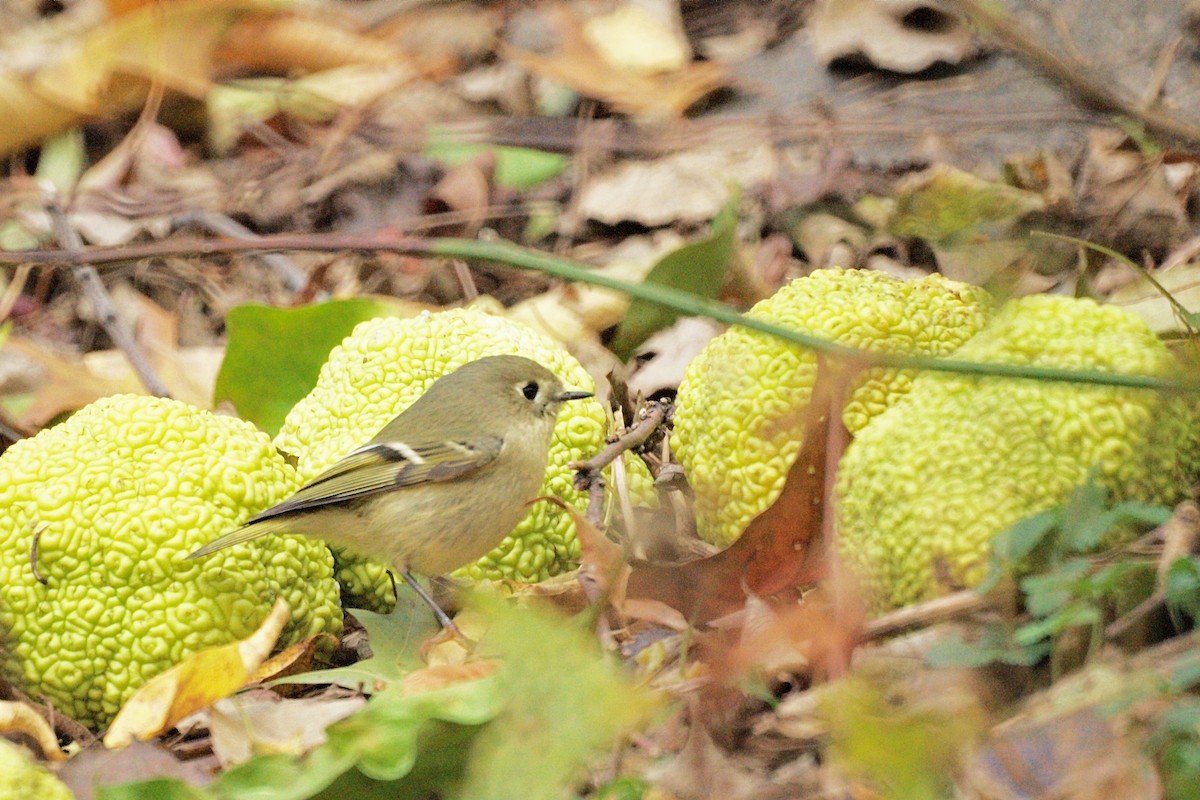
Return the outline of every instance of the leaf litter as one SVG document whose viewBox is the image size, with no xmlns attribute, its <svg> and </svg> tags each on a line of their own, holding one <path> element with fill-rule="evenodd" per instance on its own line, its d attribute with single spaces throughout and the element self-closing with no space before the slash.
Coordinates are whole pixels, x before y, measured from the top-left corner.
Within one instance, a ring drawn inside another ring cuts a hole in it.
<svg viewBox="0 0 1200 800">
<path fill-rule="evenodd" d="M 1013 106 L 1027 73 L 1006 90 L 995 71 L 1024 69 L 995 42 L 966 37 L 959 17 L 916 49 L 912 24 L 931 20 L 917 4 L 842 4 L 856 13 L 899 9 L 895 36 L 850 14 L 840 40 L 822 32 L 820 15 L 793 34 L 794 4 L 666 5 L 681 24 L 653 22 L 633 3 L 425 5 L 379 20 L 349 1 L 318 12 L 284 3 L 79 2 L 57 17 L 15 6 L 5 48 L 19 68 L 0 75 L 24 122 L 9 131 L 0 235 L 6 249 L 32 249 L 56 242 L 39 180 L 48 180 L 86 244 L 126 244 L 191 236 L 183 221 L 198 212 L 239 219 L 252 233 L 431 232 L 535 244 L 618 273 L 748 305 L 788 279 L 825 266 L 867 266 L 906 276 L 938 271 L 1012 295 L 1047 290 L 1103 296 L 1140 314 L 1161 334 L 1185 333 L 1176 307 L 1116 258 L 1033 235 L 1042 230 L 1104 244 L 1145 267 L 1194 314 L 1196 143 L 1149 135 L 1135 123 L 1117 126 L 1066 91 L 1054 96 L 1054 135 L 1043 139 Z M 569 796 L 784 797 L 1184 797 L 1197 778 L 1194 626 L 1200 573 L 1189 507 L 1142 514 L 1085 494 L 1063 509 L 1076 523 L 1039 526 L 1031 547 L 1054 551 L 1046 572 L 952 607 L 908 609 L 904 620 L 870 619 L 831 554 L 827 485 L 846 437 L 836 421 L 836 376 L 826 374 L 782 497 L 733 547 L 714 555 L 696 540 L 665 444 L 644 452 L 663 484 L 661 507 L 608 530 L 652 529 L 661 542 L 637 558 L 580 519 L 585 551 L 579 572 L 536 586 L 504 586 L 463 614 L 478 649 L 431 645 L 428 619 L 354 612 L 361 623 L 341 644 L 309 642 L 275 658 L 261 671 L 200 668 L 222 685 L 162 699 L 185 707 L 113 738 L 149 737 L 119 752 L 86 745 L 59 772 L 79 797 Z M 259 302 L 309 314 L 316 297 L 435 309 L 491 295 L 512 313 L 589 350 L 601 376 L 642 343 L 680 363 L 689 344 L 653 340 L 675 317 L 591 287 L 559 286 L 500 265 L 456 264 L 351 250 L 291 256 L 302 286 L 254 255 L 171 257 L 104 268 L 104 281 L 173 394 L 206 407 L 225 400 L 268 429 L 291 403 L 270 388 L 286 379 L 302 395 L 312 363 L 255 387 L 274 368 L 238 330 Z M 19 437 L 107 393 L 139 390 L 135 375 L 63 271 L 4 272 L 6 339 L 0 353 L 0 423 Z M 53 709 L 6 691 L 4 734 L 48 755 L 88 744 Z M 1161 40 L 1157 62 L 1122 49 L 1160 83 L 1146 86 L 1146 109 L 1179 107 L 1198 84 L 1193 67 Z M 1071 550 L 1083 522 L 1115 518 L 1150 525 L 1135 545 L 1103 557 Z M 312 362 L 359 311 L 333 302 L 312 346 L 281 322 L 278 337 Z M 1081 24 L 1080 4 L 1068 4 L 1052 24 L 1092 46 L 1113 42 Z M 676 362 L 663 378 L 634 383 L 629 403 L 671 393 L 683 368 Z M 788 68 L 788 57 L 859 63 L 857 74 Z M 1151 3 L 1144 30 L 1185 30 L 1170 10 Z M 788 91 L 839 88 L 827 104 L 787 106 Z M 634 264 L 612 259 L 624 247 L 654 238 L 666 244 Z M 998 101 L 995 116 L 962 101 L 964 89 Z M 696 53 L 739 53 L 737 65 Z M 226 698 L 248 680 L 269 685 Z"/>
</svg>

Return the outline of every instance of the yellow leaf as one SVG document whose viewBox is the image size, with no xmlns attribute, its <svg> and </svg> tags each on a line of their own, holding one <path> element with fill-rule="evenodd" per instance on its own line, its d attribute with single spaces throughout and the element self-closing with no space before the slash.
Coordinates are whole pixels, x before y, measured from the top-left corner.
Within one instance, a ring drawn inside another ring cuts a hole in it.
<svg viewBox="0 0 1200 800">
<path fill-rule="evenodd" d="M 559 38 L 559 47 L 554 53 L 544 55 L 507 46 L 501 46 L 501 54 L 528 71 L 553 78 L 567 84 L 581 94 L 604 101 L 617 111 L 649 119 L 669 119 L 680 116 L 692 105 L 703 97 L 728 83 L 725 66 L 715 61 L 689 63 L 679 69 L 651 75 L 642 74 L 612 65 L 588 43 L 578 20 L 567 10 L 556 6 L 549 16 Z"/>
<path fill-rule="evenodd" d="M 233 693 L 245 685 L 253 672 L 269 655 L 291 613 L 284 599 L 278 599 L 267 618 L 251 636 L 238 642 L 199 651 L 142 686 L 123 706 L 104 737 L 105 746 L 113 749 L 128 746 L 134 739 L 147 740 L 167 730 L 184 718 Z"/>
<path fill-rule="evenodd" d="M 22 733 L 37 741 L 47 759 L 54 761 L 63 761 L 68 756 L 59 748 L 57 737 L 48 722 L 31 707 L 23 703 L 12 701 L 0 701 L 0 733 Z"/>
</svg>

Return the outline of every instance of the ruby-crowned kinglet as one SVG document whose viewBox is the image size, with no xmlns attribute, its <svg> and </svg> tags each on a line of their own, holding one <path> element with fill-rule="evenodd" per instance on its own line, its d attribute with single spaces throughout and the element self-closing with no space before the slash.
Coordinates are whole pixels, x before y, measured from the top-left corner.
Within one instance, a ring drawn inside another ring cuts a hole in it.
<svg viewBox="0 0 1200 800">
<path fill-rule="evenodd" d="M 187 556 L 190 560 L 273 532 L 301 533 L 388 562 L 422 595 L 444 626 L 453 627 L 444 613 L 412 578 L 412 572 L 430 576 L 444 573 L 483 557 L 517 525 L 542 483 L 558 409 L 566 401 L 590 397 L 590 392 L 565 390 L 558 378 L 543 366 L 522 356 L 482 357 L 440 378 L 416 401 L 372 438 L 288 498 Z"/>
</svg>

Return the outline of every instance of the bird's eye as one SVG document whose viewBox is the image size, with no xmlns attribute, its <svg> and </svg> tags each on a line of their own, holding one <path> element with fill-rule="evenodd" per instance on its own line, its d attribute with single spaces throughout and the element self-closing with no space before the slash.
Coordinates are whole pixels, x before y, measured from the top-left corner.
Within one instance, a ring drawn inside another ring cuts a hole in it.
<svg viewBox="0 0 1200 800">
<path fill-rule="evenodd" d="M 524 384 L 520 387 L 520 392 L 525 399 L 531 401 L 537 397 L 539 388 L 536 382 L 531 381 Z"/>
</svg>

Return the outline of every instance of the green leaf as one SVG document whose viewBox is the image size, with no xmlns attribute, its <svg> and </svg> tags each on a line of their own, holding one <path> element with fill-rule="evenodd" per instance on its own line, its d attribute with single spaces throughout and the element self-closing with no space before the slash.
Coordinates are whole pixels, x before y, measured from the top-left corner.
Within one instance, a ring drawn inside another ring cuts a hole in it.
<svg viewBox="0 0 1200 800">
<path fill-rule="evenodd" d="M 1062 517 L 1063 542 L 1070 551 L 1081 552 L 1093 549 L 1098 546 L 1109 529 L 1106 518 L 1108 491 L 1096 481 L 1096 473 L 1094 469 L 1089 474 L 1087 481 L 1073 491 L 1064 509 Z"/>
<path fill-rule="evenodd" d="M 1099 608 L 1087 603 L 1076 603 L 1064 607 L 1055 613 L 1023 625 L 1014 632 L 1014 641 L 1023 646 L 1031 646 L 1073 627 L 1082 626 L 1093 626 L 1102 620 Z"/>
<path fill-rule="evenodd" d="M 1164 583 L 1165 602 L 1173 615 L 1184 613 L 1193 620 L 1200 619 L 1200 564 L 1195 557 L 1181 557 L 1172 562 L 1166 571 Z"/>
<path fill-rule="evenodd" d="M 42 143 L 35 176 L 39 181 L 49 181 L 60 194 L 68 195 L 73 191 L 78 183 L 88 160 L 83 128 L 76 127 L 47 139 Z"/>
<path fill-rule="evenodd" d="M 327 741 L 304 758 L 281 755 L 259 756 L 220 775 L 210 789 L 224 800 L 306 800 L 313 797 L 421 797 L 429 792 L 401 793 L 400 786 L 429 787 L 439 793 L 459 782 L 470 744 L 482 725 L 495 717 L 503 704 L 496 674 L 427 692 L 409 693 L 397 686 L 374 695 L 363 710 L 327 728 Z"/>
<path fill-rule="evenodd" d="M 505 710 L 477 739 L 461 797 L 494 800 L 561 800 L 579 777 L 579 771 L 595 756 L 611 749 L 617 737 L 642 720 L 652 707 L 650 696 L 635 689 L 620 665 L 601 652 L 589 632 L 576 622 L 544 609 L 517 609 L 495 599 L 480 596 L 474 601 L 491 623 L 480 648 L 497 650 L 505 664 L 500 676 L 506 698 Z"/>
<path fill-rule="evenodd" d="M 435 721 L 470 727 L 480 726 L 496 717 L 504 706 L 503 689 L 496 674 L 452 685 L 441 689 L 415 694 L 408 693 L 403 687 L 393 687 L 373 697 L 365 710 L 328 728 L 328 747 L 337 752 L 354 754 L 359 770 L 365 775 L 376 780 L 393 781 L 409 775 L 421 749 L 418 745 L 427 723 Z"/>
<path fill-rule="evenodd" d="M 567 156 L 526 148 L 473 143 L 455 142 L 443 137 L 435 137 L 424 148 L 423 155 L 448 166 L 455 166 L 469 161 L 484 152 L 492 151 L 496 160 L 494 181 L 499 186 L 520 191 L 530 189 L 561 174 L 568 164 Z"/>
<path fill-rule="evenodd" d="M 1196 795 L 1196 788 L 1200 783 L 1200 707 L 1194 698 L 1182 697 L 1174 699 L 1172 706 L 1162 712 L 1149 738 L 1148 746 L 1157 751 L 1157 757 L 1165 788 L 1164 796 L 1170 800 L 1192 800 Z"/>
<path fill-rule="evenodd" d="M 1124 501 L 1116 505 L 1107 513 L 1111 516 L 1112 526 L 1121 525 L 1134 525 L 1145 528 L 1152 528 L 1164 524 L 1172 518 L 1173 510 L 1167 506 L 1136 501 Z"/>
<path fill-rule="evenodd" d="M 993 553 L 1004 563 L 1015 566 L 1033 552 L 1062 521 L 1062 510 L 1055 508 L 1034 515 L 1021 520 L 1000 533 L 993 539 L 992 546 Z"/>
<path fill-rule="evenodd" d="M 1023 579 L 1020 585 L 1026 596 L 1025 604 L 1028 611 L 1035 616 L 1044 616 L 1058 610 L 1076 598 L 1078 582 L 1086 578 L 1091 568 L 1090 564 L 1084 559 L 1073 559 L 1048 572 L 1029 576 Z"/>
<path fill-rule="evenodd" d="M 638 777 L 623 776 L 612 781 L 598 789 L 595 796 L 597 800 L 642 800 L 651 785 L 645 780 Z"/>
<path fill-rule="evenodd" d="M 305 800 L 316 795 L 330 785 L 353 766 L 353 758 L 334 752 L 323 746 L 304 759 L 282 754 L 259 755 L 222 773 L 210 786 L 211 791 L 224 800 Z"/>
<path fill-rule="evenodd" d="M 231 401 L 240 415 L 272 435 L 278 432 L 288 411 L 311 390 L 330 351 L 344 339 L 359 322 L 393 313 L 394 306 L 372 299 L 351 299 L 332 301 L 290 309 L 282 309 L 260 305 L 243 305 L 230 310 L 226 319 L 228 343 L 214 391 L 214 402 Z"/>
<path fill-rule="evenodd" d="M 817 697 L 819 713 L 827 725 L 829 742 L 828 757 L 841 774 L 865 785 L 862 795 L 888 800 L 941 800 L 953 796 L 951 785 L 964 743 L 971 741 L 977 734 L 982 721 L 975 709 L 957 703 L 952 712 L 950 705 L 917 696 L 913 690 L 903 684 L 902 671 L 896 669 L 893 674 L 864 672 L 853 673 L 824 687 Z"/>
<path fill-rule="evenodd" d="M 1030 645 L 1021 645 L 1014 640 L 1007 628 L 998 624 L 985 626 L 976 642 L 966 642 L 960 632 L 955 632 L 933 645 L 926 654 L 926 664 L 936 668 L 960 667 L 969 668 L 983 667 L 996 662 L 1020 666 L 1033 666 L 1042 660 L 1050 651 L 1049 644 L 1040 642 Z"/>
<path fill-rule="evenodd" d="M 1189 657 L 1183 659 L 1170 676 L 1170 681 L 1172 688 L 1179 692 L 1191 689 L 1200 683 L 1200 653 L 1194 650 Z"/>
<path fill-rule="evenodd" d="M 399 602 L 392 613 L 385 615 L 355 608 L 352 613 L 366 629 L 371 650 L 371 657 L 347 666 L 302 673 L 274 681 L 270 685 L 303 684 L 310 685 L 333 684 L 371 694 L 382 691 L 405 676 L 408 672 L 421 667 L 420 646 L 436 624 L 423 602 L 416 598 L 413 603 Z"/>
<path fill-rule="evenodd" d="M 1028 215 L 1045 209 L 1046 201 L 1040 195 L 1002 183 L 989 181 L 950 167 L 935 167 L 900 188 L 894 199 L 894 211 L 888 225 L 889 232 L 901 237 L 923 239 L 937 244 L 958 245 L 981 240 L 981 234 L 992 233 L 1002 236 L 1005 227 Z"/>
<path fill-rule="evenodd" d="M 133 783 L 100 785 L 96 790 L 95 797 L 99 800 L 210 800 L 212 794 L 174 778 L 161 778 Z"/>
<path fill-rule="evenodd" d="M 716 298 L 724 281 L 726 272 L 733 255 L 736 242 L 734 234 L 741 197 L 739 191 L 734 191 L 713 220 L 710 233 L 706 238 L 685 245 L 661 258 L 645 277 L 644 282 L 686 291 L 707 299 Z M 622 361 L 628 360 L 638 346 L 654 333 L 672 325 L 678 317 L 677 312 L 665 306 L 646 300 L 634 299 L 615 333 L 610 348 Z"/>
</svg>

